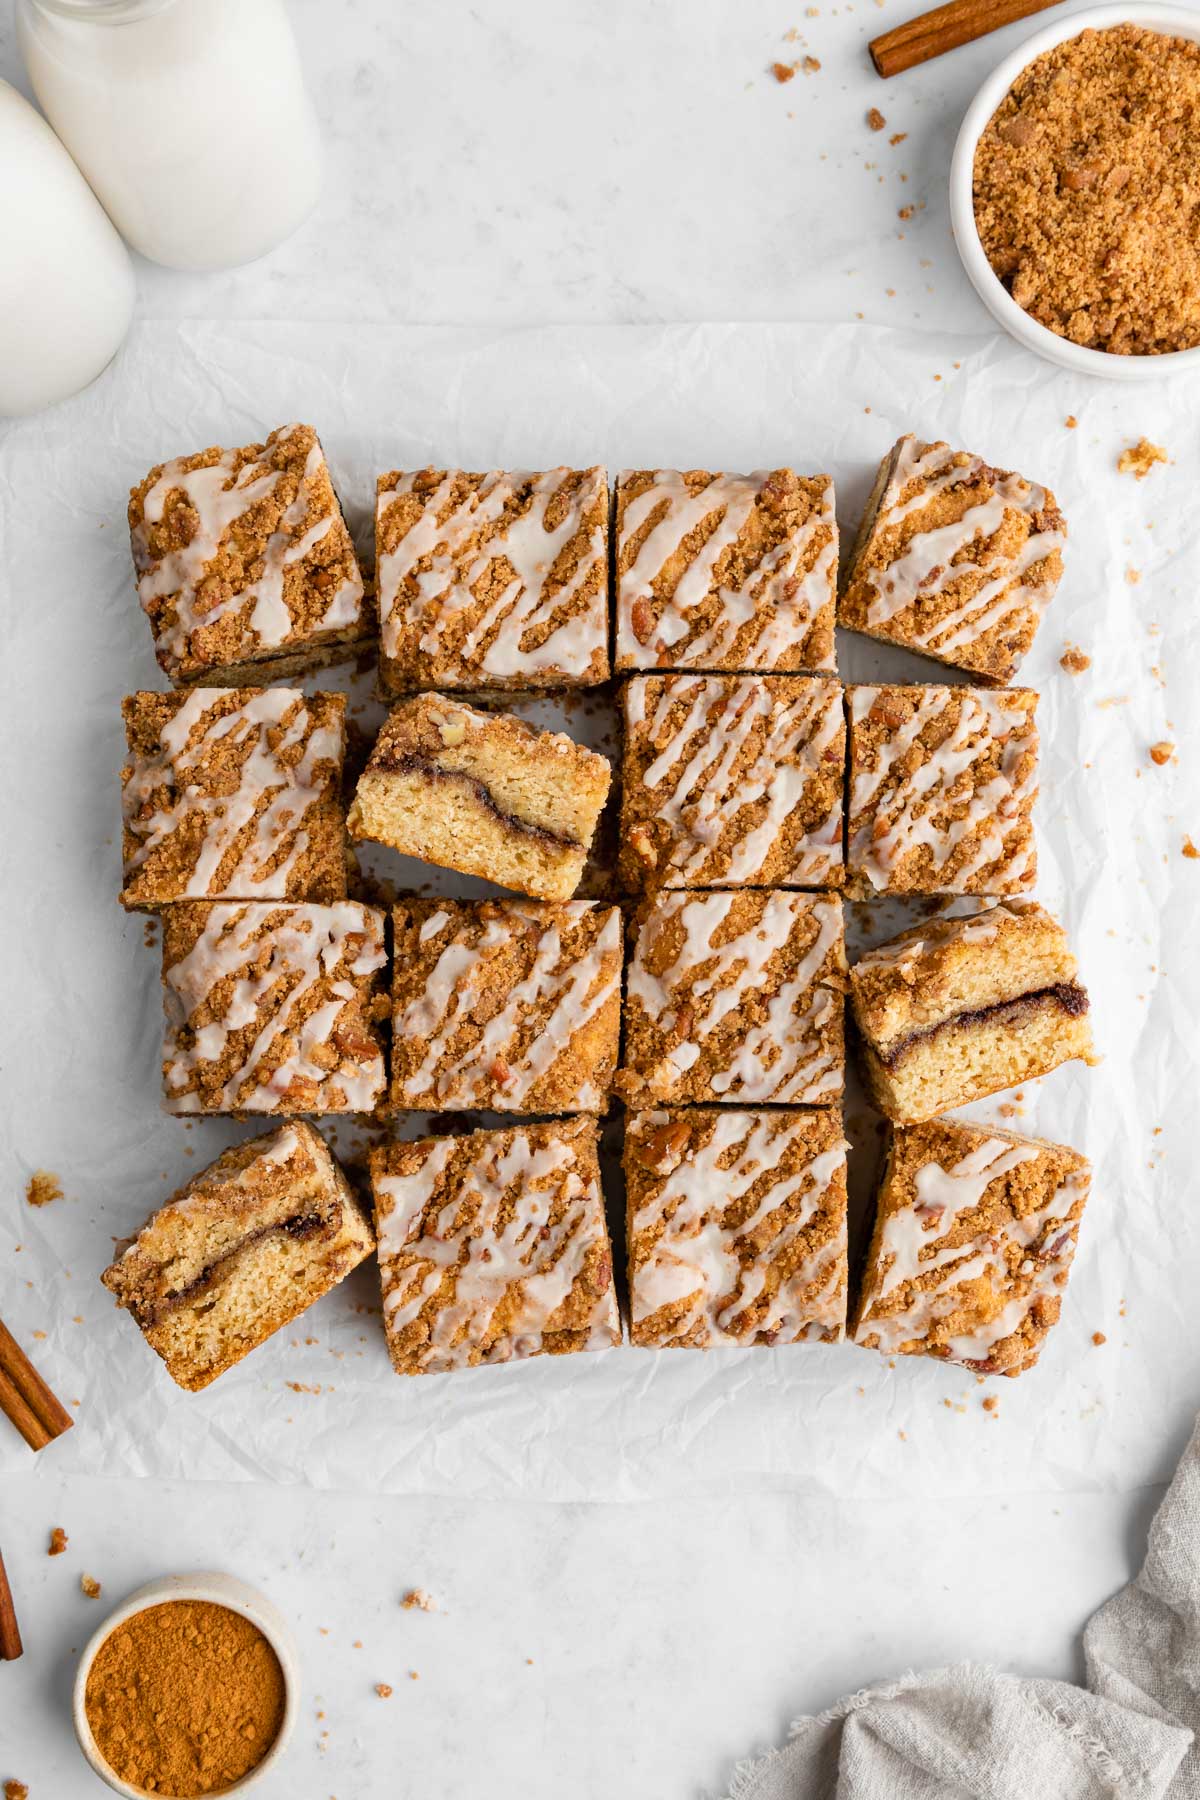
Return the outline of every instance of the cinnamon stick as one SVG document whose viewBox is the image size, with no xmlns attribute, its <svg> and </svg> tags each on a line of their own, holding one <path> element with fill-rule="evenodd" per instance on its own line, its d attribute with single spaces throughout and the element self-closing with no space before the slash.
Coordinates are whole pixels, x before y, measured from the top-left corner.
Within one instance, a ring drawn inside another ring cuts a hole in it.
<svg viewBox="0 0 1200 1800">
<path fill-rule="evenodd" d="M 0 1408 L 33 1450 L 40 1450 L 72 1426 L 75 1420 L 54 1395 L 5 1326 L 0 1321 Z"/>
<path fill-rule="evenodd" d="M 888 78 L 979 38 L 1001 27 L 1045 10 L 1060 0 L 952 0 L 882 35 L 870 43 L 869 50 L 875 69 L 881 77 Z"/>
<path fill-rule="evenodd" d="M 12 1661 L 20 1657 L 24 1652 L 13 1600 L 5 1569 L 2 1555 L 0 1555 L 0 1659 Z"/>
</svg>

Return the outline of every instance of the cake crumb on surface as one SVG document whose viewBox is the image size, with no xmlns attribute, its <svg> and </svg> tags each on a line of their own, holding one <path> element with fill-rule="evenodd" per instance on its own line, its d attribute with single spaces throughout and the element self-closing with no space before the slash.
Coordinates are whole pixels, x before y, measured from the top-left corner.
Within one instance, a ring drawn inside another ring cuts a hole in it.
<svg viewBox="0 0 1200 1800">
<path fill-rule="evenodd" d="M 1076 429 L 1078 424 L 1077 418 L 1072 414 L 1068 414 L 1064 422 L 1067 429 Z"/>
<path fill-rule="evenodd" d="M 1067 644 L 1062 655 L 1059 660 L 1061 668 L 1073 675 L 1085 672 L 1091 665 L 1091 658 L 1076 646 Z"/>
<path fill-rule="evenodd" d="M 996 1414 L 999 1409 L 999 1399 L 997 1395 L 993 1394 L 988 1394 L 981 1402 L 983 1410 L 991 1414 Z"/>
<path fill-rule="evenodd" d="M 392 1686 L 386 1683 L 381 1682 L 376 1684 L 375 1688 L 375 1692 L 378 1697 L 382 1699 L 392 1698 L 393 1692 Z"/>
<path fill-rule="evenodd" d="M 778 83 L 782 84 L 792 80 L 796 72 L 796 66 L 776 61 L 771 66 L 771 72 Z"/>
<path fill-rule="evenodd" d="M 35 1207 L 40 1207 L 62 1198 L 64 1191 L 59 1177 L 52 1172 L 45 1170 L 35 1170 L 30 1176 L 26 1189 L 26 1199 L 28 1204 Z"/>
<path fill-rule="evenodd" d="M 1168 463 L 1168 454 L 1164 447 L 1152 443 L 1143 436 L 1135 445 L 1127 447 L 1118 458 L 1117 467 L 1119 474 L 1133 474 L 1138 481 L 1145 479 L 1157 463 Z"/>
<path fill-rule="evenodd" d="M 1106 1334 L 1097 1330 L 1092 1335 L 1091 1341 L 1094 1346 L 1099 1347 L 1107 1342 Z"/>
<path fill-rule="evenodd" d="M 67 1534 L 61 1526 L 52 1527 L 47 1554 L 51 1556 L 56 1556 L 65 1552 L 69 1541 Z"/>
<path fill-rule="evenodd" d="M 1151 761 L 1158 766 L 1162 766 L 1170 762 L 1175 753 L 1175 745 L 1166 740 L 1157 742 L 1150 747 L 1149 754 Z"/>
<path fill-rule="evenodd" d="M 875 107 L 871 107 L 866 115 L 866 122 L 869 128 L 876 133 L 886 128 L 886 117 Z"/>
<path fill-rule="evenodd" d="M 1140 584 L 1141 578 L 1141 571 L 1132 565 L 1127 565 L 1125 572 L 1125 580 L 1129 585 L 1134 586 Z"/>
<path fill-rule="evenodd" d="M 1189 836 L 1185 836 L 1182 849 L 1182 854 L 1189 859 L 1200 859 L 1200 851 Z"/>
<path fill-rule="evenodd" d="M 432 1598 L 425 1590 L 418 1588 L 413 1588 L 405 1592 L 401 1600 L 401 1607 L 407 1610 L 419 1610 L 429 1613 L 437 1611 L 437 1606 Z"/>
<path fill-rule="evenodd" d="M 99 1597 L 102 1591 L 102 1585 L 98 1580 L 89 1574 L 85 1573 L 80 1576 L 80 1585 L 82 1593 L 89 1599 L 94 1599 Z"/>
<path fill-rule="evenodd" d="M 801 66 L 806 73 L 816 72 L 821 70 L 822 65 L 819 59 L 811 55 L 806 55 L 803 59 Z"/>
<path fill-rule="evenodd" d="M 28 1800 L 29 1790 L 26 1784 L 16 1779 L 7 1779 L 4 1785 L 4 1800 Z"/>
<path fill-rule="evenodd" d="M 889 137 L 889 144 L 894 147 L 906 140 L 908 132 L 898 132 Z"/>
</svg>

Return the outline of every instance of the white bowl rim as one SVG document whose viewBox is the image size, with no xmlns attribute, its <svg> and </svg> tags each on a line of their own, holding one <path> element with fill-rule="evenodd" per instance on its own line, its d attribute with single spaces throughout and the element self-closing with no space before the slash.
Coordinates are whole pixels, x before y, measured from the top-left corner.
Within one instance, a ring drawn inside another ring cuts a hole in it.
<svg viewBox="0 0 1200 1800">
<path fill-rule="evenodd" d="M 80 1749 L 95 1774 L 125 1800 L 147 1800 L 147 1791 L 130 1785 L 115 1773 L 98 1749 L 87 1718 L 85 1702 L 87 1679 L 99 1648 L 117 1628 L 139 1612 L 174 1601 L 207 1601 L 227 1608 L 248 1619 L 263 1633 L 279 1660 L 284 1679 L 284 1711 L 278 1735 L 264 1757 L 240 1781 L 222 1792 L 240 1795 L 276 1764 L 282 1755 L 295 1724 L 300 1688 L 299 1659 L 294 1639 L 285 1618 L 267 1597 L 237 1578 L 220 1571 L 197 1571 L 156 1578 L 134 1590 L 97 1627 L 83 1649 L 74 1679 L 72 1699 L 73 1724 Z"/>
<path fill-rule="evenodd" d="M 1163 378 L 1200 365 L 1200 345 L 1173 352 L 1124 356 L 1075 344 L 1041 324 L 1017 304 L 993 271 L 979 239 L 973 205 L 973 172 L 975 149 L 982 132 L 1019 74 L 1038 56 L 1087 30 L 1103 30 L 1127 23 L 1200 42 L 1200 12 L 1177 4 L 1098 5 L 1069 15 L 1031 36 L 1000 62 L 982 84 L 964 115 L 952 156 L 950 176 L 950 215 L 956 246 L 969 280 L 994 318 L 1025 347 L 1077 373 L 1129 381 Z"/>
</svg>

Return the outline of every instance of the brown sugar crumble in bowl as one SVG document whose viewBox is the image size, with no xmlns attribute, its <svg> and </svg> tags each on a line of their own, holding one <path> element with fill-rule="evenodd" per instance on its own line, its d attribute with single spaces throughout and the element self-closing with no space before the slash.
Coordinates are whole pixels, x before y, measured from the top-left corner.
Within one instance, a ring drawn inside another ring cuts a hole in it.
<svg viewBox="0 0 1200 1800">
<path fill-rule="evenodd" d="M 980 137 L 974 160 L 974 210 L 980 241 L 993 270 L 1019 306 L 1041 325 L 1075 344 L 1118 355 L 1158 355 L 1200 346 L 1200 195 L 1194 146 L 1200 111 L 1200 44 L 1126 24 L 1100 31 L 1086 30 L 1049 50 L 1023 70 Z"/>
</svg>

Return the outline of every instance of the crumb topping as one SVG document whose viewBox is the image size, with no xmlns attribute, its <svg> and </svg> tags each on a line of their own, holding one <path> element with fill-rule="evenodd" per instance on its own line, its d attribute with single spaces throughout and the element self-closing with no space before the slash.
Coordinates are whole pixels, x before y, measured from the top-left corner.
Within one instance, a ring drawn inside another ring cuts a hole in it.
<svg viewBox="0 0 1200 1800">
<path fill-rule="evenodd" d="M 1118 472 L 1124 474 L 1132 473 L 1138 481 L 1144 480 L 1158 463 L 1166 464 L 1169 460 L 1167 452 L 1164 447 L 1154 444 L 1143 436 L 1135 445 L 1128 447 L 1120 454 L 1117 464 Z"/>
</svg>

